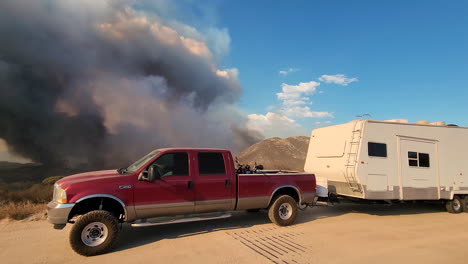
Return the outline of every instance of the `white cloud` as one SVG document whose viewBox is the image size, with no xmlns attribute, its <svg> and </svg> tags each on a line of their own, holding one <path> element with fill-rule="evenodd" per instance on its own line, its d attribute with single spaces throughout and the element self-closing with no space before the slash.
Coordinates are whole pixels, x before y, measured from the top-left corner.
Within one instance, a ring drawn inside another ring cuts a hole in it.
<svg viewBox="0 0 468 264">
<path fill-rule="evenodd" d="M 298 106 L 285 106 L 279 111 L 286 116 L 290 117 L 307 118 L 316 118 L 333 117 L 333 114 L 329 112 L 319 112 L 313 111 L 307 106 L 302 106 L 304 107 Z"/>
<path fill-rule="evenodd" d="M 317 88 L 321 83 L 314 81 L 309 82 L 302 82 L 296 85 L 292 85 L 284 83 L 281 86 L 282 91 L 276 94 L 278 99 L 280 101 L 280 105 L 276 106 L 270 106 L 268 113 L 264 115 L 256 114 L 252 114 L 248 115 L 248 119 L 246 127 L 261 132 L 264 136 L 269 137 L 277 136 L 282 137 L 286 137 L 296 135 L 304 135 L 309 133 L 293 118 L 332 118 L 333 116 L 332 112 L 318 111 L 314 111 L 309 107 L 312 103 L 309 97 L 317 92 Z M 323 123 L 328 124 L 329 120 Z"/>
<path fill-rule="evenodd" d="M 356 77 L 348 78 L 343 74 L 338 74 L 334 75 L 322 75 L 319 79 L 321 82 L 338 84 L 343 86 L 347 86 L 349 84 L 353 82 L 357 82 L 359 80 Z"/>
<path fill-rule="evenodd" d="M 309 82 L 302 82 L 297 85 L 291 85 L 284 83 L 281 85 L 282 89 L 282 93 L 277 93 L 277 98 L 281 101 L 282 105 L 279 112 L 284 115 L 290 117 L 309 118 L 332 117 L 332 114 L 328 112 L 316 112 L 311 110 L 310 107 L 306 106 L 311 104 L 310 99 L 307 95 L 312 95 L 317 92 L 317 88 L 320 84 L 319 82 L 311 81 Z"/>
<path fill-rule="evenodd" d="M 302 94 L 307 95 L 311 95 L 315 93 L 317 89 L 317 88 L 320 84 L 319 82 L 311 81 L 310 82 L 304 83 L 302 82 L 297 85 L 291 85 L 284 83 L 281 85 L 282 89 L 282 92 L 277 94 L 278 99 L 283 100 L 293 99 L 297 99 L 301 98 Z"/>
<path fill-rule="evenodd" d="M 309 97 L 301 97 L 297 98 L 287 99 L 283 100 L 282 105 L 290 107 L 293 106 L 303 105 L 310 104 L 309 99 Z"/>
<path fill-rule="evenodd" d="M 280 69 L 279 74 L 285 76 L 291 73 L 299 71 L 301 69 L 295 68 L 287 68 L 289 69 L 281 70 Z"/>
<path fill-rule="evenodd" d="M 322 121 L 317 121 L 313 123 L 315 124 L 313 125 L 318 126 L 326 126 L 331 124 L 333 122 L 329 121 L 325 121 L 321 122 Z"/>
<path fill-rule="evenodd" d="M 217 75 L 224 78 L 234 80 L 238 80 L 238 77 L 239 73 L 237 68 L 229 68 L 231 69 L 219 70 L 221 69 L 216 69 L 214 70 L 216 74 Z"/>
<path fill-rule="evenodd" d="M 248 115 L 247 128 L 255 130 L 260 132 L 266 137 L 288 137 L 288 136 L 304 134 L 300 125 L 294 120 L 286 116 L 271 112 L 266 113 L 268 114 L 262 115 L 256 114 L 252 114 Z"/>
</svg>

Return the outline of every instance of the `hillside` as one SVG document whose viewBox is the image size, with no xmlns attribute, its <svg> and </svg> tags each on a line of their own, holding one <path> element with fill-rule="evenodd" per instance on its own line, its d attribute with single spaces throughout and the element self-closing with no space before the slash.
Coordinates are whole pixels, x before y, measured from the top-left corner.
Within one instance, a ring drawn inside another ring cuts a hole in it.
<svg viewBox="0 0 468 264">
<path fill-rule="evenodd" d="M 84 170 L 76 169 L 63 168 L 47 166 L 41 164 L 29 163 L 25 163 L 27 164 L 0 161 L 0 184 L 4 183 L 23 182 L 37 183 L 42 181 L 45 178 L 52 176 L 64 176 L 69 175 L 80 172 Z"/>
<path fill-rule="evenodd" d="M 265 169 L 275 169 L 288 170 L 303 171 L 306 156 L 309 142 L 309 137 L 303 136 L 293 136 L 295 137 L 284 138 L 274 137 L 259 142 L 249 147 L 237 155 L 239 161 L 243 164 L 249 164 L 254 165 L 255 162 L 264 165 Z"/>
</svg>

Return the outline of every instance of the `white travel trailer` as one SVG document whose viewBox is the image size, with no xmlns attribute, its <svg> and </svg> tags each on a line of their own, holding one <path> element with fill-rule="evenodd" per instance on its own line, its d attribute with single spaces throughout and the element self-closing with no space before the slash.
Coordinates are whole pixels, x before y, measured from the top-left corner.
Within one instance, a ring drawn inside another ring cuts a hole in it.
<svg viewBox="0 0 468 264">
<path fill-rule="evenodd" d="M 356 120 L 343 124 L 320 128 L 312 131 L 304 170 L 328 181 L 328 191 L 339 196 L 344 196 L 372 200 L 446 200 L 447 210 L 456 213 L 468 210 L 468 127 L 460 127 L 453 125 L 446 125 L 443 121 L 437 122 L 419 121 L 415 123 L 410 123 L 402 118 L 388 121 Z"/>
</svg>

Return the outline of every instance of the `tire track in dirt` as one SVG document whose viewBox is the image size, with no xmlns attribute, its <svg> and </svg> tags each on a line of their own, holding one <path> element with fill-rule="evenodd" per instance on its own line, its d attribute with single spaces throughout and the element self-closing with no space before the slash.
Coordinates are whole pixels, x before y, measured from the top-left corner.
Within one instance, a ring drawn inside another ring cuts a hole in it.
<svg viewBox="0 0 468 264">
<path fill-rule="evenodd" d="M 270 227 L 268 228 L 251 228 L 239 231 L 231 231 L 225 232 L 230 236 L 251 250 L 265 258 L 271 262 L 277 264 L 282 263 L 286 264 L 295 263 L 311 263 L 309 258 L 307 258 L 310 249 L 297 240 L 305 234 L 302 232 L 296 232 L 293 227 Z"/>
</svg>

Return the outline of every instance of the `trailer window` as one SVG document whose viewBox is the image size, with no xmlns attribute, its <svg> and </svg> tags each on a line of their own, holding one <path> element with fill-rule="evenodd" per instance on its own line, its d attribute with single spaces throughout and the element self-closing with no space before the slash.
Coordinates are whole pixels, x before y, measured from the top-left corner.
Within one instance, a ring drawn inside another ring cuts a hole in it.
<svg viewBox="0 0 468 264">
<path fill-rule="evenodd" d="M 408 152 L 408 162 L 409 166 L 414 167 L 418 167 L 418 157 L 417 152 Z"/>
<path fill-rule="evenodd" d="M 408 165 L 411 167 L 430 167 L 430 159 L 429 154 L 425 153 L 411 152 L 412 151 L 408 152 Z"/>
<path fill-rule="evenodd" d="M 409 166 L 414 167 L 418 167 L 418 161 L 416 160 L 409 159 Z"/>
<path fill-rule="evenodd" d="M 430 167 L 429 156 L 429 154 L 425 153 L 419 153 L 419 167 Z"/>
<path fill-rule="evenodd" d="M 224 175 L 225 173 L 225 168 L 224 161 L 222 153 L 199 152 L 198 154 L 199 173 L 199 175 Z"/>
<path fill-rule="evenodd" d="M 368 142 L 368 155 L 374 157 L 387 157 L 387 151 L 386 144 L 382 143 L 380 143 Z"/>
</svg>

